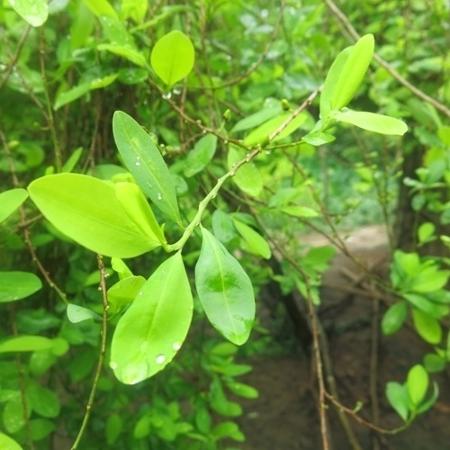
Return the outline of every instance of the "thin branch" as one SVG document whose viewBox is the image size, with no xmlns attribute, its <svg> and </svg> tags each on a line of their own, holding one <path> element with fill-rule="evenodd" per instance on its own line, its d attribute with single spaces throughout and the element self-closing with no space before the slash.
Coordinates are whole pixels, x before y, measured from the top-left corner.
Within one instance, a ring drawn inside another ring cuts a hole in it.
<svg viewBox="0 0 450 450">
<path fill-rule="evenodd" d="M 401 84 L 412 92 L 414 95 L 433 106 L 448 117 L 450 117 L 450 110 L 447 106 L 436 99 L 430 96 L 415 86 L 405 78 L 393 67 L 379 55 L 375 52 L 374 57 L 375 61 L 380 65 L 393 77 Z M 358 40 L 360 36 L 353 26 L 351 22 L 343 12 L 336 4 L 333 0 L 323 0 L 333 14 L 341 23 L 354 40 Z"/>
<path fill-rule="evenodd" d="M 76 450 L 78 447 L 87 427 L 92 410 L 98 385 L 98 381 L 100 377 L 103 365 L 106 351 L 107 333 L 107 325 L 109 305 L 106 284 L 106 274 L 103 260 L 101 255 L 97 255 L 97 262 L 100 275 L 100 287 L 102 294 L 102 317 L 100 350 L 97 364 L 92 385 L 81 426 L 74 442 L 70 450 Z"/>
</svg>

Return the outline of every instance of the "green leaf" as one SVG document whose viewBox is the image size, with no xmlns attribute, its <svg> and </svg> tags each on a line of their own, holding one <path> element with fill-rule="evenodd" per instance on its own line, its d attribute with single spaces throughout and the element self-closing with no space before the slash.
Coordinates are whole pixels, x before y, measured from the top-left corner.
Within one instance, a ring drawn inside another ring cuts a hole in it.
<svg viewBox="0 0 450 450">
<path fill-rule="evenodd" d="M 45 337 L 28 335 L 24 335 L 6 339 L 0 342 L 0 353 L 19 352 L 25 352 L 45 350 L 52 349 L 54 344 L 53 340 Z"/>
<path fill-rule="evenodd" d="M 298 205 L 295 205 L 291 206 L 286 206 L 282 208 L 281 207 L 281 211 L 287 214 L 295 217 L 310 218 L 318 217 L 320 215 L 318 212 L 311 208 L 303 206 Z"/>
<path fill-rule="evenodd" d="M 429 373 L 433 373 L 440 372 L 444 370 L 446 366 L 446 362 L 445 358 L 442 357 L 437 354 L 431 353 L 429 353 L 424 356 L 423 362 L 426 369 Z"/>
<path fill-rule="evenodd" d="M 411 284 L 411 290 L 421 293 L 428 293 L 436 291 L 443 288 L 447 283 L 449 278 L 450 272 L 448 271 L 442 271 L 438 270 L 435 266 L 431 266 L 423 269 L 415 276 Z"/>
<path fill-rule="evenodd" d="M 165 35 L 157 41 L 151 53 L 151 66 L 157 75 L 166 85 L 171 86 L 182 79 L 188 76 L 193 67 L 195 58 L 195 53 L 193 45 L 189 37 L 180 31 L 174 30 Z"/>
<path fill-rule="evenodd" d="M 418 364 L 414 366 L 409 370 L 406 383 L 409 397 L 412 403 L 416 406 L 420 404 L 424 398 L 426 393 L 428 389 L 429 381 L 428 373 L 426 371 L 423 366 Z"/>
<path fill-rule="evenodd" d="M 235 229 L 231 215 L 221 210 L 216 210 L 212 216 L 212 225 L 213 233 L 222 243 L 227 243 L 237 236 L 236 229 Z"/>
<path fill-rule="evenodd" d="M 381 325 L 383 334 L 386 335 L 391 335 L 397 332 L 402 326 L 406 319 L 408 311 L 408 306 L 405 301 L 401 301 L 394 304 L 395 305 L 390 306 L 383 316 Z"/>
<path fill-rule="evenodd" d="M 31 435 L 34 441 L 38 441 L 43 439 L 52 433 L 56 428 L 53 422 L 49 420 L 45 419 L 34 419 L 29 421 L 30 427 Z"/>
<path fill-rule="evenodd" d="M 266 122 L 250 133 L 244 140 L 244 144 L 248 146 L 254 146 L 258 144 L 262 144 L 268 140 L 270 136 L 281 128 L 291 117 L 293 113 L 286 112 Z M 270 142 L 275 142 L 284 139 L 295 131 L 304 124 L 308 117 L 308 113 L 303 112 L 289 122 L 289 124 Z"/>
<path fill-rule="evenodd" d="M 237 230 L 244 240 L 246 245 L 245 244 L 245 249 L 254 254 L 262 257 L 266 259 L 270 259 L 271 255 L 270 247 L 267 241 L 258 233 L 254 229 L 243 223 L 235 219 L 234 220 L 234 224 Z"/>
<path fill-rule="evenodd" d="M 29 403 L 30 408 L 39 415 L 46 418 L 54 418 L 58 416 L 60 412 L 60 403 L 58 398 L 56 394 L 52 391 L 35 383 L 33 383 L 27 386 L 27 396 Z"/>
<path fill-rule="evenodd" d="M 385 115 L 368 112 L 355 111 L 350 109 L 345 109 L 344 111 L 336 113 L 334 117 L 337 121 L 351 124 L 368 131 L 374 132 L 387 135 L 397 135 L 402 136 L 408 129 L 407 125 L 401 120 Z"/>
<path fill-rule="evenodd" d="M 0 303 L 20 300 L 29 296 L 41 289 L 42 284 L 39 278 L 34 274 L 26 272 L 12 271 L 8 272 L 0 272 Z"/>
<path fill-rule="evenodd" d="M 14 440 L 5 434 L 0 432 L 0 448 L 3 450 L 23 450 L 22 446 L 20 445 Z"/>
<path fill-rule="evenodd" d="M 16 188 L 0 193 L 0 223 L 5 220 L 21 206 L 28 196 L 28 192 L 24 189 Z"/>
<path fill-rule="evenodd" d="M 217 425 L 212 429 L 211 433 L 213 437 L 216 441 L 227 438 L 232 439 L 239 442 L 245 442 L 245 435 L 241 431 L 236 423 L 227 421 L 228 422 L 222 422 Z"/>
<path fill-rule="evenodd" d="M 39 27 L 45 23 L 48 17 L 48 4 L 47 0 L 9 0 L 9 3 L 14 10 L 29 24 L 34 27 Z"/>
<path fill-rule="evenodd" d="M 206 167 L 213 157 L 215 153 L 217 144 L 217 137 L 211 134 L 207 134 L 199 140 L 195 145 L 193 149 L 189 152 L 187 157 L 184 163 L 185 168 L 184 171 L 184 175 L 189 178 L 195 175 L 200 172 Z"/>
<path fill-rule="evenodd" d="M 199 298 L 208 319 L 215 328 L 229 340 L 237 345 L 241 345 L 247 341 L 253 324 L 255 313 L 255 302 L 253 289 L 250 279 L 239 263 L 213 235 L 207 230 L 202 227 L 202 235 L 203 239 L 200 256 L 195 268 L 195 283 Z"/>
<path fill-rule="evenodd" d="M 222 385 L 219 379 L 215 378 L 212 382 L 210 388 L 209 397 L 211 406 L 214 411 L 223 416 L 230 417 L 236 417 L 242 415 L 242 410 L 241 406 L 237 403 L 228 400 L 225 395 Z"/>
<path fill-rule="evenodd" d="M 158 149 L 150 137 L 145 131 L 132 117 L 125 113 L 120 111 L 115 111 L 113 118 L 113 132 L 115 141 L 120 154 L 126 166 L 133 176 L 138 184 L 146 195 L 160 210 L 177 223 L 181 223 L 175 188 L 171 175 L 165 162 Z"/>
<path fill-rule="evenodd" d="M 72 102 L 82 97 L 90 91 L 103 88 L 108 86 L 114 82 L 118 76 L 118 74 L 113 74 L 102 77 L 103 78 L 98 78 L 84 82 L 65 91 L 59 92 L 55 101 L 53 108 L 57 110 L 63 106 Z"/>
<path fill-rule="evenodd" d="M 122 258 L 133 257 L 147 252 L 160 245 L 158 241 L 147 236 L 136 223 L 130 219 L 122 204 L 117 198 L 113 185 L 90 176 L 78 174 L 65 173 L 38 178 L 29 185 L 30 196 L 46 218 L 60 231 L 78 243 L 95 252 L 108 256 L 114 256 Z"/>
<path fill-rule="evenodd" d="M 164 368 L 174 357 L 180 348 L 187 334 L 192 319 L 193 301 L 189 283 L 180 252 L 176 254 L 160 265 L 143 286 L 139 294 L 119 321 L 115 330 L 112 341 L 110 366 L 119 380 L 126 384 L 134 384 L 150 377 Z"/>
<path fill-rule="evenodd" d="M 26 418 L 24 416 L 24 410 L 22 400 L 19 394 L 8 401 L 5 406 L 3 412 L 3 423 L 6 430 L 10 433 L 15 433 L 22 429 L 26 422 Z"/>
<path fill-rule="evenodd" d="M 121 57 L 130 61 L 136 65 L 142 67 L 146 67 L 146 60 L 143 54 L 138 50 L 130 44 L 126 45 L 114 44 L 101 44 L 96 47 L 100 51 L 107 51 L 113 54 Z"/>
<path fill-rule="evenodd" d="M 282 113 L 282 108 L 280 102 L 276 101 L 277 102 L 271 102 L 271 104 L 259 111 L 253 114 L 242 119 L 235 124 L 231 131 L 235 133 L 253 128 L 269 120 L 278 115 Z"/>
<path fill-rule="evenodd" d="M 259 171 L 252 161 L 240 167 L 233 179 L 233 180 L 239 188 L 247 194 L 256 197 L 261 193 L 263 186 L 261 175 Z M 229 170 L 230 169 L 245 157 L 245 152 L 235 146 L 231 145 L 230 144 L 227 162 Z"/>
<path fill-rule="evenodd" d="M 347 105 L 355 94 L 361 83 L 368 68 L 373 55 L 374 47 L 374 39 L 372 34 L 368 34 L 359 39 L 355 45 L 348 47 L 338 54 L 327 75 L 322 91 L 320 105 L 320 117 L 323 118 L 327 117 L 331 111 L 340 109 Z"/>
<path fill-rule="evenodd" d="M 151 239 L 164 244 L 166 241 L 162 231 L 154 215 L 152 210 L 140 188 L 135 183 L 123 181 L 125 182 L 118 182 L 114 184 L 115 192 L 118 199 L 123 206 L 130 219 L 137 224 L 142 231 L 144 233 Z"/>
<path fill-rule="evenodd" d="M 108 293 L 108 297 L 111 315 L 112 314 L 119 312 L 131 303 L 135 299 L 145 282 L 145 278 L 141 276 L 129 276 L 129 277 L 122 279 L 109 288 Z"/>
<path fill-rule="evenodd" d="M 91 11 L 92 13 L 98 17 L 109 17 L 113 19 L 118 19 L 118 15 L 114 9 L 108 1 L 109 0 L 82 0 Z"/>
<path fill-rule="evenodd" d="M 71 303 L 67 305 L 66 313 L 68 318 L 70 322 L 75 323 L 79 323 L 87 320 L 92 319 L 96 316 L 94 312 L 87 308 Z"/>
<path fill-rule="evenodd" d="M 227 383 L 227 385 L 228 389 L 236 395 L 237 395 L 244 398 L 250 399 L 254 399 L 258 398 L 258 391 L 254 388 L 253 387 L 246 384 L 233 381 L 231 381 Z"/>
<path fill-rule="evenodd" d="M 442 329 L 439 321 L 427 314 L 418 309 L 414 308 L 412 309 L 414 325 L 419 335 L 427 342 L 431 344 L 437 344 L 441 342 L 442 336 Z"/>
<path fill-rule="evenodd" d="M 433 302 L 426 297 L 416 294 L 403 294 L 404 298 L 414 306 L 432 317 L 439 319 L 449 313 L 449 308 L 447 305 L 443 305 Z"/>
<path fill-rule="evenodd" d="M 123 429 L 123 420 L 119 414 L 113 414 L 108 417 L 106 424 L 105 431 L 107 444 L 110 446 L 116 442 L 121 433 Z"/>
<path fill-rule="evenodd" d="M 419 227 L 418 231 L 418 235 L 419 243 L 423 244 L 430 241 L 433 237 L 435 232 L 435 226 L 433 223 L 429 222 L 425 222 Z"/>
<path fill-rule="evenodd" d="M 386 386 L 386 396 L 390 404 L 403 420 L 406 422 L 408 418 L 409 412 L 409 403 L 408 392 L 405 386 L 396 382 L 388 382 Z"/>
</svg>

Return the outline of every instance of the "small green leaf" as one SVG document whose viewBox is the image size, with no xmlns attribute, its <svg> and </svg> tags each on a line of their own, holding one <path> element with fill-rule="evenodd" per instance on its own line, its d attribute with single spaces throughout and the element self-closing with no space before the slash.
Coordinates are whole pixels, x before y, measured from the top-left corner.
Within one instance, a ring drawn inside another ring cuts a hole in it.
<svg viewBox="0 0 450 450">
<path fill-rule="evenodd" d="M 281 114 L 282 110 L 281 103 L 278 101 L 273 101 L 268 105 L 261 110 L 253 114 L 242 119 L 235 124 L 231 131 L 235 133 L 253 128 L 267 121 L 280 114 Z"/>
<path fill-rule="evenodd" d="M 250 279 L 239 263 L 210 232 L 202 228 L 203 239 L 200 256 L 195 268 L 195 283 L 200 301 L 207 316 L 212 325 L 229 340 L 237 345 L 241 345 L 247 341 L 253 324 L 255 313 L 255 302 L 253 289 Z"/>
<path fill-rule="evenodd" d="M 405 386 L 396 382 L 388 382 L 386 386 L 386 396 L 390 404 L 403 420 L 406 422 L 408 418 L 409 412 L 409 403 L 408 392 Z"/>
<path fill-rule="evenodd" d="M 429 353 L 424 356 L 423 362 L 426 369 L 429 373 L 433 373 L 440 372 L 444 370 L 446 366 L 446 362 L 445 358 L 433 353 Z"/>
<path fill-rule="evenodd" d="M 266 259 L 270 259 L 271 255 L 270 247 L 267 241 L 258 233 L 254 229 L 243 223 L 235 219 L 234 220 L 234 224 L 237 230 L 244 240 L 246 249 L 251 253 L 262 257 Z"/>
<path fill-rule="evenodd" d="M 418 309 L 414 308 L 412 309 L 414 325 L 417 331 L 422 338 L 427 342 L 431 344 L 437 344 L 441 342 L 442 336 L 442 329 L 439 321 L 427 314 Z"/>
<path fill-rule="evenodd" d="M 16 188 L 0 193 L 0 223 L 5 220 L 18 209 L 27 198 L 29 193 L 24 189 Z"/>
<path fill-rule="evenodd" d="M 75 323 L 79 323 L 91 319 L 95 317 L 95 313 L 89 309 L 75 304 L 71 303 L 67 305 L 66 314 L 70 322 Z"/>
<path fill-rule="evenodd" d="M 138 184 L 146 195 L 160 210 L 177 223 L 181 223 L 181 221 L 174 184 L 167 166 L 160 152 L 150 137 L 145 131 L 132 117 L 125 113 L 120 111 L 115 111 L 113 118 L 113 132 L 115 141 L 120 154 L 126 166 L 133 176 Z"/>
<path fill-rule="evenodd" d="M 121 433 L 123 429 L 123 420 L 119 414 L 113 414 L 108 417 L 106 424 L 105 431 L 107 444 L 110 446 L 116 442 Z"/>
<path fill-rule="evenodd" d="M 294 205 L 290 206 L 286 206 L 282 208 L 281 207 L 281 211 L 287 214 L 295 217 L 310 218 L 318 217 L 320 214 L 315 210 L 309 207 L 302 206 L 298 205 Z"/>
<path fill-rule="evenodd" d="M 227 421 L 228 422 L 222 422 L 217 425 L 212 429 L 211 434 L 216 441 L 228 438 L 234 440 L 238 442 L 245 442 L 245 435 L 241 431 L 236 423 Z"/>
<path fill-rule="evenodd" d="M 180 348 L 187 334 L 191 322 L 193 309 L 193 301 L 189 283 L 180 252 L 176 254 L 160 265 L 143 286 L 139 294 L 119 321 L 112 339 L 110 366 L 119 380 L 126 384 L 135 384 L 152 376 L 163 369 L 174 357 Z"/>
<path fill-rule="evenodd" d="M 130 276 L 120 280 L 108 289 L 108 297 L 111 315 L 119 312 L 131 303 L 135 299 L 145 282 L 145 278 L 141 276 Z"/>
<path fill-rule="evenodd" d="M 31 435 L 34 441 L 38 441 L 43 439 L 49 435 L 54 431 L 56 427 L 52 421 L 45 419 L 34 419 L 29 421 L 31 433 Z"/>
<path fill-rule="evenodd" d="M 3 450 L 23 450 L 22 446 L 20 445 L 14 440 L 5 434 L 0 432 L 0 448 Z"/>
<path fill-rule="evenodd" d="M 443 288 L 447 283 L 450 275 L 450 271 L 444 271 L 438 270 L 435 266 L 431 266 L 423 269 L 417 274 L 415 275 L 413 280 L 411 284 L 411 290 L 421 293 L 428 293 L 436 291 Z"/>
<path fill-rule="evenodd" d="M 258 398 L 258 391 L 254 388 L 253 387 L 246 384 L 233 381 L 231 381 L 227 383 L 227 385 L 228 389 L 236 395 L 237 395 L 244 398 L 250 399 L 254 399 Z"/>
<path fill-rule="evenodd" d="M 275 117 L 261 125 L 249 134 L 244 140 L 244 144 L 248 146 L 254 146 L 258 144 L 262 144 L 268 140 L 273 134 L 283 127 L 283 130 L 270 142 L 275 142 L 283 139 L 290 135 L 304 124 L 308 117 L 306 112 L 301 113 L 294 118 L 284 128 L 284 124 L 292 117 L 292 113 L 287 112 Z"/>
<path fill-rule="evenodd" d="M 434 224 L 430 222 L 425 222 L 419 227 L 418 231 L 418 235 L 419 243 L 423 244 L 433 239 L 435 231 L 435 227 L 436 228 Z"/>
<path fill-rule="evenodd" d="M 114 256 L 122 258 L 133 257 L 147 252 L 161 244 L 145 234 L 136 223 L 129 218 L 122 204 L 117 198 L 113 185 L 93 177 L 79 174 L 66 173 L 46 176 L 37 179 L 31 183 L 28 189 L 32 199 L 47 219 L 59 230 L 78 243 L 95 252 L 108 256 Z"/>
<path fill-rule="evenodd" d="M 360 85 L 368 68 L 372 58 L 374 49 L 374 38 L 371 33 L 360 38 L 355 45 L 348 47 L 338 54 L 327 75 L 322 91 L 320 105 L 320 118 L 326 118 L 332 110 L 339 110 L 348 104 L 353 97 Z"/>
<path fill-rule="evenodd" d="M 193 149 L 189 152 L 187 157 L 184 163 L 185 168 L 184 172 L 185 176 L 189 178 L 195 175 L 200 172 L 206 167 L 213 157 L 215 153 L 217 144 L 217 137 L 211 134 L 207 134 L 199 140 L 195 145 Z"/>
<path fill-rule="evenodd" d="M 261 193 L 263 186 L 261 175 L 259 171 L 252 161 L 240 167 L 233 179 L 233 180 L 239 188 L 247 194 L 256 197 Z M 242 151 L 237 147 L 230 144 L 227 162 L 229 170 L 230 169 L 245 157 L 245 152 Z"/>
<path fill-rule="evenodd" d="M 47 0 L 9 0 L 9 3 L 14 10 L 29 24 L 34 27 L 39 27 L 45 23 L 48 17 L 48 4 Z"/>
<path fill-rule="evenodd" d="M 9 272 L 0 272 L 0 303 L 20 300 L 29 296 L 41 289 L 42 285 L 41 281 L 36 275 L 26 272 L 13 271 Z"/>
<path fill-rule="evenodd" d="M 397 332 L 402 326 L 406 319 L 408 311 L 408 304 L 404 301 L 399 302 L 389 307 L 389 309 L 385 313 L 382 319 L 382 324 L 381 324 L 383 335 L 391 335 Z"/>
<path fill-rule="evenodd" d="M 189 37 L 180 31 L 174 30 L 165 35 L 156 42 L 151 54 L 151 65 L 156 74 L 164 83 L 170 87 L 178 81 L 188 76 L 194 66 L 195 53 L 193 45 Z"/>
<path fill-rule="evenodd" d="M 54 418 L 58 416 L 60 412 L 60 403 L 58 398 L 56 394 L 52 391 L 36 383 L 32 383 L 27 386 L 27 396 L 29 403 L 30 408 L 39 415 L 46 418 Z"/>
<path fill-rule="evenodd" d="M 52 349 L 54 344 L 53 340 L 45 337 L 28 335 L 24 335 L 6 339 L 0 342 L 0 353 L 19 352 L 25 352 L 45 350 Z"/>
<path fill-rule="evenodd" d="M 397 135 L 402 136 L 408 129 L 407 125 L 401 120 L 385 115 L 368 112 L 355 111 L 350 109 L 345 109 L 344 111 L 338 112 L 334 116 L 337 121 L 351 124 L 368 131 L 374 132 L 387 135 Z"/>
<path fill-rule="evenodd" d="M 428 374 L 422 365 L 415 365 L 409 370 L 407 378 L 407 388 L 409 397 L 412 403 L 416 406 L 420 404 L 424 398 L 427 391 L 428 390 L 429 380 Z"/>
<path fill-rule="evenodd" d="M 7 432 L 11 433 L 15 433 L 22 429 L 26 422 L 26 418 L 24 416 L 24 410 L 22 401 L 19 395 L 17 395 L 6 402 L 5 406 L 3 410 L 3 423 L 5 428 Z"/>
<path fill-rule="evenodd" d="M 118 15 L 114 9 L 108 1 L 109 0 L 83 0 L 84 4 L 90 9 L 92 13 L 98 17 L 108 17 L 114 19 L 118 19 Z"/>
<path fill-rule="evenodd" d="M 114 44 L 111 43 L 107 44 L 101 44 L 96 47 L 100 51 L 107 51 L 113 54 L 121 57 L 130 61 L 136 65 L 142 67 L 146 67 L 146 60 L 143 54 L 133 46 L 131 44 L 127 45 Z"/>
</svg>

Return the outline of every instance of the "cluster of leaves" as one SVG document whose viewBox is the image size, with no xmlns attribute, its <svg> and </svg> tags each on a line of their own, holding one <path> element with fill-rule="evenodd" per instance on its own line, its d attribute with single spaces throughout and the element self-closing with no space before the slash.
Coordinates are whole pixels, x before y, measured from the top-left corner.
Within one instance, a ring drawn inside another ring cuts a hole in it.
<svg viewBox="0 0 450 450">
<path fill-rule="evenodd" d="M 245 440 L 234 419 L 243 412 L 232 396 L 256 398 L 257 390 L 235 379 L 252 368 L 235 362 L 239 347 L 247 341 L 255 324 L 255 292 L 273 279 L 286 291 L 297 290 L 318 307 L 321 278 L 335 252 L 331 246 L 306 251 L 301 260 L 301 274 L 283 260 L 280 275 L 260 263 L 273 257 L 264 225 L 280 229 L 288 242 L 307 225 L 320 226 L 335 216 L 337 223 L 360 205 L 336 196 L 339 204 L 331 215 L 323 201 L 326 191 L 314 177 L 316 148 L 332 143 L 348 125 L 382 135 L 401 136 L 408 130 L 404 122 L 389 115 L 364 111 L 374 107 L 360 102 L 362 111 L 347 108 L 352 99 L 356 104 L 375 51 L 373 34 L 368 34 L 339 53 L 325 77 L 327 67 L 314 56 L 324 46 L 317 26 L 323 18 L 323 8 L 314 1 L 302 6 L 287 4 L 282 18 L 292 25 L 292 38 L 317 33 L 304 54 L 306 63 L 289 56 L 289 40 L 278 38 L 264 56 L 277 62 L 274 68 L 258 63 L 260 44 L 276 33 L 278 25 L 265 24 L 268 11 L 256 2 L 247 7 L 240 2 L 171 4 L 150 10 L 148 2 L 93 0 L 58 2 L 15 0 L 0 9 L 8 41 L 31 38 L 5 75 L 6 99 L 13 105 L 6 119 L 0 170 L 12 174 L 13 187 L 8 184 L 0 195 L 0 220 L 6 264 L 15 270 L 0 272 L 0 302 L 9 304 L 13 332 L 2 330 L 0 402 L 4 402 L 2 448 L 20 449 L 19 443 L 34 442 L 42 449 L 60 435 L 77 436 L 84 439 L 83 448 L 98 448 L 106 441 L 110 448 L 230 449 L 229 440 Z M 400 329 L 410 309 L 419 335 L 437 348 L 423 360 L 429 373 L 448 362 L 448 345 L 443 349 L 441 319 L 448 315 L 447 273 L 437 260 L 397 251 L 393 262 L 392 285 L 402 299 L 388 310 L 381 325 L 387 335 Z M 449 210 L 441 187 L 449 186 L 448 131 L 441 123 L 439 136 L 416 180 L 409 182 L 418 192 L 413 201 L 417 211 L 426 208 L 446 219 Z M 407 423 L 431 406 L 438 394 L 426 399 L 429 382 L 424 366 L 416 365 L 408 374 L 406 385 L 387 384 L 388 399 Z M 380 186 L 370 160 L 356 170 L 369 189 Z M 16 270 L 31 263 L 37 263 L 41 275 L 62 301 L 58 303 L 34 273 Z M 84 429 L 96 390 L 102 401 L 91 422 L 92 433 Z M 436 229 L 425 224 L 419 229 L 419 243 L 434 241 Z M 17 127 L 17 118 L 25 101 L 34 105 L 24 127 Z M 207 20 L 220 22 L 218 38 L 206 41 Z M 232 48 L 240 48 L 242 38 L 246 46 L 237 64 L 228 59 Z M 317 118 L 306 109 L 321 89 Z M 243 25 L 246 37 L 227 31 L 227 23 Z M 381 103 L 382 111 L 398 115 L 398 103 Z M 220 341 L 212 329 L 204 330 L 204 317 L 228 342 Z M 232 78 L 253 62 L 255 72 Z M 94 253 L 112 258 L 96 267 Z M 31 305 L 16 309 L 15 302 L 29 297 Z M 293 106 L 308 93 L 311 97 L 302 107 Z M 46 67 L 45 51 L 52 53 L 51 68 Z M 330 58 L 338 51 L 334 43 L 328 43 Z M 78 405 L 89 397 L 88 414 Z M 112 135 L 119 153 L 110 151 Z M 107 303 L 100 303 L 99 284 Z M 102 367 L 105 352 L 110 370 Z M 110 343 L 105 333 L 115 328 Z M 95 375 L 92 391 L 89 382 L 92 371 Z M 43 266 L 37 255 L 46 257 Z M 59 35 L 70 33 L 58 43 Z"/>
</svg>

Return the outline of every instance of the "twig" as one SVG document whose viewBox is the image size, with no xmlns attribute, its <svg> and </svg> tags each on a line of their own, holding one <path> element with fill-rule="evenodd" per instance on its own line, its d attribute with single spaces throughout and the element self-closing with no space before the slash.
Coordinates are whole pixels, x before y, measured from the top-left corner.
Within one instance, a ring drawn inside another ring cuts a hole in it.
<svg viewBox="0 0 450 450">
<path fill-rule="evenodd" d="M 100 277 L 100 287 L 102 294 L 102 319 L 101 334 L 100 351 L 92 385 L 81 426 L 74 442 L 70 450 L 76 450 L 78 447 L 87 427 L 95 398 L 98 382 L 103 365 L 106 351 L 107 333 L 107 325 L 109 305 L 107 294 L 106 281 L 106 275 L 103 260 L 101 255 L 97 255 L 97 260 Z"/>
<path fill-rule="evenodd" d="M 450 117 L 450 109 L 444 104 L 424 92 L 415 86 L 405 78 L 394 68 L 378 54 L 374 52 L 374 59 L 380 65 L 401 84 L 411 91 L 414 95 L 433 106 L 448 117 Z M 324 0 L 327 6 L 330 10 L 341 23 L 354 40 L 361 38 L 359 34 L 355 29 L 347 17 L 343 12 L 336 4 L 333 0 Z"/>
</svg>

